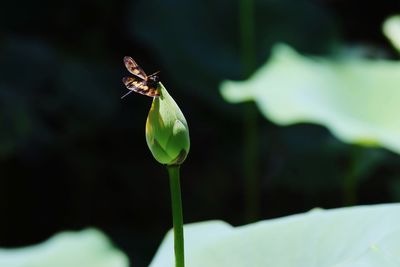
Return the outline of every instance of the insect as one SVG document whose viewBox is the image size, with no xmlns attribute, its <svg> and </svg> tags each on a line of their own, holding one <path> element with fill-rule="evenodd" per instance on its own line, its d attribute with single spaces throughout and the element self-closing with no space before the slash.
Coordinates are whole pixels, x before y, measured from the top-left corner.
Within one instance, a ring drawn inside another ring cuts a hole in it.
<svg viewBox="0 0 400 267">
<path fill-rule="evenodd" d="M 120 98 L 122 99 L 133 91 L 150 97 L 156 97 L 160 95 L 159 91 L 157 88 L 160 80 L 158 75 L 159 71 L 156 72 L 148 76 L 146 74 L 140 66 L 129 56 L 125 56 L 123 60 L 126 67 L 129 72 L 135 76 L 133 77 L 124 77 L 122 80 L 127 89 L 131 90 Z"/>
</svg>

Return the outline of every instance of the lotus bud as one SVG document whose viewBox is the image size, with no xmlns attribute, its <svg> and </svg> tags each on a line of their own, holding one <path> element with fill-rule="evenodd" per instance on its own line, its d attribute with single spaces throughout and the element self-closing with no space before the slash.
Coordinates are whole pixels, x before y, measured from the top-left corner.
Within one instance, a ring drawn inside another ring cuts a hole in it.
<svg viewBox="0 0 400 267">
<path fill-rule="evenodd" d="M 179 165 L 183 163 L 187 156 L 190 146 L 190 142 L 188 126 L 185 117 L 174 100 L 169 94 L 163 85 L 159 82 L 158 87 L 158 91 L 160 92 L 160 96 L 153 98 L 153 102 L 146 121 L 146 139 L 149 149 L 156 160 L 162 164 L 171 165 Z"/>
</svg>

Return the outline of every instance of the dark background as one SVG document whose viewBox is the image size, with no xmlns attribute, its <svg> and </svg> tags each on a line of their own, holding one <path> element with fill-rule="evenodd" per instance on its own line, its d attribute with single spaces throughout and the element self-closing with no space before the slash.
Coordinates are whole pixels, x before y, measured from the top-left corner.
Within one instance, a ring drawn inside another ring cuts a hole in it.
<svg viewBox="0 0 400 267">
<path fill-rule="evenodd" d="M 249 222 L 245 217 L 243 169 L 244 109 L 251 104 L 233 105 L 224 102 L 218 91 L 218 84 L 225 79 L 243 79 L 239 38 L 238 4 L 234 1 L 175 0 L 127 1 L 100 0 L 96 1 L 1 1 L 0 9 L 0 247 L 24 246 L 42 241 L 58 231 L 96 226 L 106 232 L 137 266 L 146 266 L 171 224 L 167 171 L 151 157 L 144 138 L 144 125 L 152 99 L 134 93 L 121 101 L 120 96 L 126 92 L 120 78 L 128 74 L 122 63 L 123 56 L 130 55 L 149 73 L 160 70 L 162 80 L 183 111 L 189 124 L 191 137 L 191 151 L 182 168 L 182 184 L 185 223 L 219 218 L 237 226 Z M 343 143 L 334 137 L 323 127 L 307 124 L 279 127 L 258 115 L 260 209 L 256 219 L 260 220 L 306 211 L 315 207 L 331 208 L 357 204 L 393 202 L 400 200 L 400 157 L 384 149 L 360 147 Z M 256 40 L 257 64 L 261 65 L 268 58 L 271 47 L 277 42 L 288 43 L 302 53 L 332 57 L 339 46 L 369 47 L 372 58 L 377 54 L 394 59 L 399 59 L 381 32 L 381 24 L 385 18 L 399 11 L 400 5 L 398 1 L 317 0 L 258 0 L 256 4 Z"/>
</svg>

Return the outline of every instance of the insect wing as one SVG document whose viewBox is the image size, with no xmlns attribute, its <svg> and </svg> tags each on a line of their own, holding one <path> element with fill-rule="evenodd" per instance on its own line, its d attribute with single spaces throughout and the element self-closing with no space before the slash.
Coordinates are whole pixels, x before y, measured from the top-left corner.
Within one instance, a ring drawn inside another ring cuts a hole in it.
<svg viewBox="0 0 400 267">
<path fill-rule="evenodd" d="M 124 77 L 123 80 L 124 85 L 125 83 L 126 88 L 135 92 L 141 94 L 151 97 L 159 96 L 159 92 L 158 92 L 157 88 L 149 87 L 146 81 L 144 80 L 140 80 L 136 78 L 132 77 Z"/>
<path fill-rule="evenodd" d="M 125 56 L 124 59 L 124 63 L 128 71 L 134 75 L 144 80 L 148 79 L 147 78 L 147 76 L 143 70 L 131 57 L 127 56 Z"/>
</svg>

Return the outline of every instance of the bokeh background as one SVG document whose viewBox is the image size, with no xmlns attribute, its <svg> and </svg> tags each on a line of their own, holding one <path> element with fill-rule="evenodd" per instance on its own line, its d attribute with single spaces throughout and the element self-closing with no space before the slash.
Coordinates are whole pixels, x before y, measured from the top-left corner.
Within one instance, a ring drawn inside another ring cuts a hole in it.
<svg viewBox="0 0 400 267">
<path fill-rule="evenodd" d="M 185 223 L 221 218 L 234 225 L 307 211 L 315 207 L 330 208 L 359 204 L 368 204 L 400 201 L 400 157 L 384 149 L 363 147 L 341 143 L 325 127 L 309 124 L 298 124 L 287 127 L 277 126 L 260 115 L 255 115 L 257 144 L 255 172 L 257 176 L 258 204 L 249 217 L 243 158 L 246 148 L 246 115 L 253 103 L 233 105 L 224 101 L 219 92 L 219 84 L 226 79 L 238 80 L 247 78 L 250 74 L 243 68 L 238 2 L 226 0 L 215 1 L 193 0 L 55 1 L 40 0 L 36 1 L 3 1 L 0 10 L 0 247 L 19 247 L 42 241 L 60 230 L 77 229 L 94 226 L 105 231 L 130 258 L 134 266 L 147 266 L 167 230 L 171 227 L 169 188 L 166 170 L 152 158 L 144 139 L 144 126 L 152 99 L 134 94 L 120 101 L 120 96 L 126 92 L 120 78 L 128 74 L 122 63 L 123 56 L 130 55 L 149 73 L 160 70 L 162 80 L 183 111 L 189 124 L 192 144 L 189 156 L 182 168 L 182 187 Z M 316 0 L 256 0 L 255 16 L 256 66 L 260 65 L 268 59 L 271 47 L 278 42 L 287 43 L 300 52 L 311 55 L 333 56 L 338 46 L 361 47 L 372 57 L 399 59 L 380 29 L 384 19 L 400 10 L 398 1 Z"/>
</svg>

